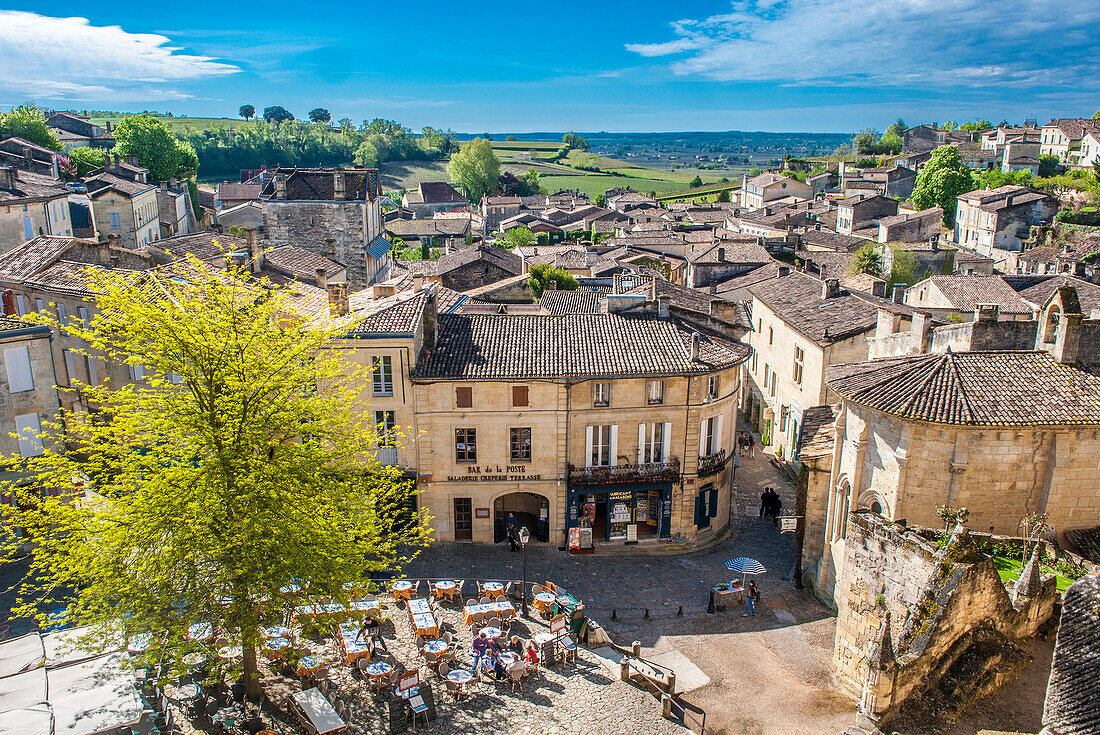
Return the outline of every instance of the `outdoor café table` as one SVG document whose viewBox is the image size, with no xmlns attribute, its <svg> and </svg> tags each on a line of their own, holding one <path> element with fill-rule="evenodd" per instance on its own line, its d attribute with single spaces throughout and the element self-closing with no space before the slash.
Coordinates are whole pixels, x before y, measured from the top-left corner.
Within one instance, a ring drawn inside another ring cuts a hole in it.
<svg viewBox="0 0 1100 735">
<path fill-rule="evenodd" d="M 311 676 L 320 668 L 322 664 L 321 660 L 314 656 L 304 656 L 298 661 L 297 672 L 299 676 Z"/>
<path fill-rule="evenodd" d="M 414 599 L 410 599 L 408 603 L 408 612 L 413 615 L 420 614 L 431 614 L 431 608 L 427 600 L 422 598 L 418 598 Z"/>
<path fill-rule="evenodd" d="M 350 603 L 350 609 L 355 612 L 363 613 L 367 613 L 381 609 L 381 604 L 376 600 L 365 600 L 361 601 L 354 601 Z"/>
<path fill-rule="evenodd" d="M 205 657 L 199 653 L 191 653 L 183 657 L 182 661 L 184 665 L 190 668 L 196 668 L 202 665 L 205 661 Z"/>
<path fill-rule="evenodd" d="M 460 687 L 460 689 L 464 689 L 468 684 L 474 680 L 473 672 L 463 669 L 456 669 L 449 672 L 446 678 Z"/>
<path fill-rule="evenodd" d="M 499 582 L 487 582 L 482 584 L 482 588 L 484 592 L 489 593 L 492 597 L 504 591 L 504 584 Z"/>
<path fill-rule="evenodd" d="M 372 650 L 366 639 L 360 638 L 359 629 L 357 625 L 348 625 L 346 624 L 341 626 L 341 636 L 340 643 L 346 663 L 351 664 L 360 658 L 369 658 L 371 654 Z"/>
<path fill-rule="evenodd" d="M 500 615 L 500 617 L 509 619 L 515 616 L 515 610 L 511 603 L 506 601 L 469 605 L 465 607 L 463 612 L 465 625 L 471 625 L 473 614 L 485 612 Z"/>
<path fill-rule="evenodd" d="M 213 637 L 213 628 L 211 623 L 198 623 L 190 625 L 187 633 L 192 640 L 207 640 Z"/>
<path fill-rule="evenodd" d="M 290 641 L 286 638 L 279 637 L 275 638 L 271 638 L 264 641 L 263 646 L 264 650 L 268 652 L 269 655 L 277 655 L 289 648 L 290 648 Z"/>
<path fill-rule="evenodd" d="M 440 639 L 435 639 L 426 642 L 423 649 L 425 652 L 438 655 L 443 653 L 448 649 L 448 644 L 444 641 Z"/>
<path fill-rule="evenodd" d="M 244 717 L 244 713 L 236 702 L 230 705 L 217 711 L 212 718 L 214 722 L 229 728 L 233 728 Z"/>
<path fill-rule="evenodd" d="M 435 638 L 438 634 L 438 624 L 434 616 L 429 613 L 417 613 L 412 616 L 413 627 L 417 636 L 422 636 L 426 638 Z"/>
<path fill-rule="evenodd" d="M 452 596 L 455 590 L 456 585 L 454 581 L 445 580 L 436 582 L 434 586 L 437 598 L 448 597 L 448 598 Z"/>
<path fill-rule="evenodd" d="M 542 592 L 534 596 L 534 605 L 541 612 L 546 612 L 551 604 L 553 604 L 556 600 L 556 596 L 551 593 Z"/>
<path fill-rule="evenodd" d="M 199 687 L 195 684 L 184 684 L 176 688 L 176 698 L 181 701 L 187 701 L 195 699 L 199 693 Z"/>
<path fill-rule="evenodd" d="M 301 587 L 299 585 L 291 583 L 280 588 L 280 592 L 284 594 L 296 594 L 301 591 Z"/>
<path fill-rule="evenodd" d="M 127 651 L 132 654 L 138 654 L 144 652 L 149 646 L 151 638 L 149 634 L 141 633 L 133 636 L 130 640 L 127 646 Z"/>
<path fill-rule="evenodd" d="M 318 688 L 313 688 L 293 694 L 291 702 L 292 710 L 306 732 L 312 735 L 322 735 L 346 731 L 347 725 Z"/>
<path fill-rule="evenodd" d="M 518 657 L 515 653 L 509 652 L 502 652 L 499 657 L 501 662 L 506 669 L 518 661 Z"/>
<path fill-rule="evenodd" d="M 480 633 L 485 634 L 488 638 L 493 639 L 498 637 L 502 634 L 500 628 L 489 626 L 487 627 L 481 628 Z"/>
<path fill-rule="evenodd" d="M 241 646 L 223 646 L 218 649 L 217 656 L 223 660 L 233 660 L 243 658 L 243 652 Z"/>
<path fill-rule="evenodd" d="M 263 630 L 263 635 L 265 639 L 280 638 L 285 638 L 289 639 L 291 633 L 290 629 L 283 626 L 272 626 Z"/>
<path fill-rule="evenodd" d="M 395 600 L 404 599 L 410 599 L 413 593 L 413 586 L 411 582 L 407 580 L 400 580 L 393 583 L 390 588 Z"/>
</svg>

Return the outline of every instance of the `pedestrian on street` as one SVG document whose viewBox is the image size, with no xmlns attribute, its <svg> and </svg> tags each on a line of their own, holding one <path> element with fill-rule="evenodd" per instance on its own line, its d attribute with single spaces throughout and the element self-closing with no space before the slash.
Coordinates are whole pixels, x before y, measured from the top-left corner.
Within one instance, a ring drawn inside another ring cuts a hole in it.
<svg viewBox="0 0 1100 735">
<path fill-rule="evenodd" d="M 772 515 L 773 525 L 778 526 L 778 516 L 780 515 L 782 508 L 782 501 L 777 493 L 773 493 L 773 510 Z"/>
<path fill-rule="evenodd" d="M 743 617 L 755 616 L 755 606 L 759 593 L 754 581 L 750 581 L 749 584 L 746 597 L 746 611 L 743 615 Z"/>
<path fill-rule="evenodd" d="M 514 526 L 507 528 L 506 535 L 508 541 L 510 545 L 510 549 L 514 554 L 520 547 L 517 531 Z"/>
<path fill-rule="evenodd" d="M 761 498 L 759 515 L 762 519 L 768 511 L 770 503 L 770 488 L 765 488 L 764 492 L 761 493 Z"/>
<path fill-rule="evenodd" d="M 755 443 L 753 435 L 750 433 L 748 437 L 748 445 L 751 459 L 755 459 Z"/>
<path fill-rule="evenodd" d="M 473 670 L 476 676 L 482 658 L 486 653 L 490 645 L 490 642 L 485 632 L 481 632 L 473 641 L 473 654 L 474 658 L 473 665 Z"/>
<path fill-rule="evenodd" d="M 507 517 L 506 524 L 507 528 L 513 530 L 517 530 L 518 526 L 518 522 L 516 517 L 513 512 L 509 512 Z"/>
</svg>

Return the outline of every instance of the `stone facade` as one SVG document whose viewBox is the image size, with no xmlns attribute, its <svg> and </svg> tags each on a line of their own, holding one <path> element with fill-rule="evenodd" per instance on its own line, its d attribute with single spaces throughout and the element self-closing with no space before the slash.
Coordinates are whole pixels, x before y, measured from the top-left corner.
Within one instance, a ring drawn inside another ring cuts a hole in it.
<svg viewBox="0 0 1100 735">
<path fill-rule="evenodd" d="M 287 201 L 264 199 L 264 228 L 266 237 L 271 246 L 296 245 L 346 265 L 349 288 L 356 290 L 383 278 L 389 263 L 388 259 L 375 259 L 367 251 L 367 246 L 381 234 L 381 216 L 378 202 L 349 201 L 343 202 L 304 201 Z"/>
<path fill-rule="evenodd" d="M 4 317 L 0 322 L 0 395 L 0 454 L 4 457 L 34 456 L 41 453 L 40 439 L 33 435 L 45 430 L 44 422 L 56 420 L 59 407 L 53 363 L 51 356 L 51 330 L 45 326 L 38 326 Z M 16 433 L 25 434 L 27 438 L 15 438 Z M 4 470 L 16 469 L 6 466 Z"/>
<path fill-rule="evenodd" d="M 836 587 L 839 612 L 834 649 L 834 670 L 841 685 L 860 696 L 862 713 L 877 719 L 886 718 L 906 702 L 939 685 L 940 693 L 961 708 L 1013 678 L 1028 658 L 1014 642 L 1031 636 L 1052 616 L 1057 595 L 1053 574 L 1040 578 L 1034 557 L 1021 574 L 1021 582 L 1010 596 L 999 576 L 993 560 L 980 553 L 964 527 L 957 526 L 948 544 L 940 549 L 911 529 L 888 522 L 870 511 L 851 513 L 843 573 Z"/>
<path fill-rule="evenodd" d="M 118 238 L 121 244 L 132 249 L 142 248 L 160 239 L 159 206 L 156 187 L 149 185 L 147 189 L 132 195 L 106 188 L 92 196 L 92 209 L 95 229 L 102 239 Z"/>
<path fill-rule="evenodd" d="M 1043 715 L 1044 733 L 1051 735 L 1085 735 L 1100 731 L 1100 575 L 1093 573 L 1070 586 L 1065 592 Z"/>
</svg>

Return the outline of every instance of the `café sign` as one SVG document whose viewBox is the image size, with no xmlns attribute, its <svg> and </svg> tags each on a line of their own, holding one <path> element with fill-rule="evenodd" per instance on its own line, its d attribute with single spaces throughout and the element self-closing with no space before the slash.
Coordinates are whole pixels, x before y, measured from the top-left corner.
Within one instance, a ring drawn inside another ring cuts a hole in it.
<svg viewBox="0 0 1100 735">
<path fill-rule="evenodd" d="M 465 475 L 455 475 L 447 476 L 447 482 L 485 482 L 502 481 L 506 482 L 529 481 L 538 481 L 543 479 L 541 474 L 527 474 L 527 465 L 496 465 L 467 465 Z"/>
</svg>

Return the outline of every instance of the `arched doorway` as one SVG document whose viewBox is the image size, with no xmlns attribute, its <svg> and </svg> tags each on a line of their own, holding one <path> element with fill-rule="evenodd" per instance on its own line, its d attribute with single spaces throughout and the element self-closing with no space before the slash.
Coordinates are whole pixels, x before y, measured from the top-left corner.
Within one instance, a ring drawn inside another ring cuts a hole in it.
<svg viewBox="0 0 1100 735">
<path fill-rule="evenodd" d="M 494 541 L 499 542 L 505 540 L 509 514 L 515 514 L 517 528 L 527 527 L 533 540 L 544 542 L 549 541 L 549 500 L 541 495 L 529 492 L 513 492 L 494 499 Z"/>
</svg>

